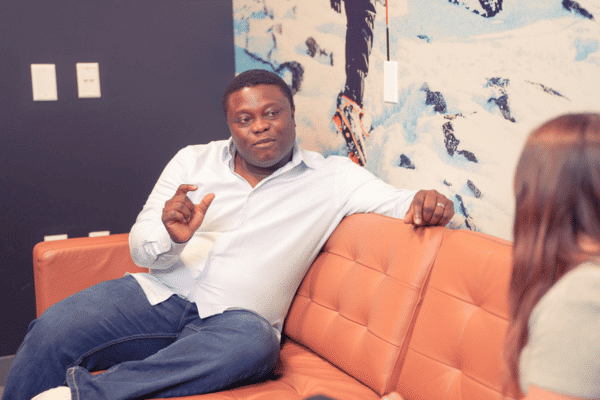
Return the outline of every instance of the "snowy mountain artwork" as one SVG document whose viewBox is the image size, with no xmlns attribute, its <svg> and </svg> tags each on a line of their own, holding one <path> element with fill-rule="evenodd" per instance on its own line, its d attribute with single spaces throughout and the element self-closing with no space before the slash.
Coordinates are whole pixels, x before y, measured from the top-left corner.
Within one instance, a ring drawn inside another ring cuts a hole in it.
<svg viewBox="0 0 600 400">
<path fill-rule="evenodd" d="M 237 73 L 254 67 L 276 71 L 294 88 L 298 141 L 301 146 L 328 155 L 353 155 L 350 146 L 339 132 L 332 118 L 338 108 L 340 96 L 349 86 L 348 62 L 357 63 L 356 57 L 346 61 L 346 34 L 352 14 L 347 11 L 359 1 L 367 5 L 366 22 L 372 25 L 372 37 L 365 40 L 352 40 L 349 46 L 367 46 L 368 71 L 361 72 L 362 84 L 356 107 L 361 107 L 360 121 L 366 132 L 359 135 L 364 149 L 364 167 L 394 186 L 412 189 L 436 189 L 454 201 L 456 214 L 449 227 L 476 230 L 510 240 L 512 235 L 513 199 L 513 172 L 524 141 L 531 128 L 558 114 L 577 111 L 600 111 L 600 0 L 387 0 L 327 0 L 233 0 Z M 383 102 L 383 66 L 389 50 L 390 60 L 397 62 L 398 103 Z"/>
</svg>

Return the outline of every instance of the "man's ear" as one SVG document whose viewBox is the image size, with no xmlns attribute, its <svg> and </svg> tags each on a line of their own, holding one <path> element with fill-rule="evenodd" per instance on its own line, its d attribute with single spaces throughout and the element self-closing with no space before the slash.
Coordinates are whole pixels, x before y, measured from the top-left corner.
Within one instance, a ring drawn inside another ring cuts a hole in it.
<svg viewBox="0 0 600 400">
<path fill-rule="evenodd" d="M 294 126 L 296 126 L 295 117 L 295 107 L 294 105 L 291 109 L 291 116 L 294 123 Z"/>
</svg>

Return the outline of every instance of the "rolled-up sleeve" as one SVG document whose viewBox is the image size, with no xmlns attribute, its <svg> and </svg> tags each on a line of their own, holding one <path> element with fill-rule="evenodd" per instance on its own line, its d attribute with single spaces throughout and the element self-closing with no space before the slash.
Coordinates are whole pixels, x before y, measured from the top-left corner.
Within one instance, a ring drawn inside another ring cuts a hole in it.
<svg viewBox="0 0 600 400">
<path fill-rule="evenodd" d="M 342 159 L 344 161 L 338 164 L 337 177 L 337 192 L 344 198 L 342 206 L 346 215 L 357 213 L 366 213 L 371 212 L 401 219 L 405 216 L 417 191 L 403 189 L 399 189 L 383 181 L 364 168 L 359 166 L 348 159 Z"/>
<path fill-rule="evenodd" d="M 162 269 L 170 267 L 177 261 L 181 252 L 185 248 L 185 244 L 173 243 L 161 219 L 164 206 L 167 201 L 172 198 L 180 184 L 187 183 L 187 169 L 194 160 L 190 147 L 180 150 L 164 169 L 130 232 L 129 239 L 129 244 L 131 256 L 135 264 L 141 267 L 152 269 Z"/>
</svg>

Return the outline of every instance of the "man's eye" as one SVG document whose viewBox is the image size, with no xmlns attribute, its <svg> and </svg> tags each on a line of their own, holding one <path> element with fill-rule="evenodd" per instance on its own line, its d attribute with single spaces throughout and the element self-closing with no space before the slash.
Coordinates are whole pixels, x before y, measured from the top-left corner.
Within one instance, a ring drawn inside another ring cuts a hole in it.
<svg viewBox="0 0 600 400">
<path fill-rule="evenodd" d="M 269 117 L 276 117 L 280 112 L 280 110 L 269 110 L 266 112 L 266 116 Z"/>
<path fill-rule="evenodd" d="M 250 122 L 250 118 L 248 117 L 239 117 L 237 120 L 238 123 L 243 124 L 248 124 L 246 123 Z"/>
</svg>

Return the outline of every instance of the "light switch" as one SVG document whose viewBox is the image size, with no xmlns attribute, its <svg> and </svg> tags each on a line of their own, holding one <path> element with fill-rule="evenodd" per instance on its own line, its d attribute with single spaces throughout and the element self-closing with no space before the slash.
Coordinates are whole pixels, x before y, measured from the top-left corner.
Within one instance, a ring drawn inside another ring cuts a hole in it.
<svg viewBox="0 0 600 400">
<path fill-rule="evenodd" d="M 384 61 L 384 102 L 398 103 L 398 94 L 397 65 L 397 61 Z"/>
<path fill-rule="evenodd" d="M 77 63 L 76 65 L 78 89 L 78 94 L 79 98 L 96 98 L 101 97 L 100 89 L 99 70 L 99 63 Z"/>
<path fill-rule="evenodd" d="M 68 235 L 66 234 L 59 234 L 57 235 L 50 235 L 44 236 L 44 241 L 49 241 L 64 240 L 68 239 Z"/>
<path fill-rule="evenodd" d="M 34 101 L 57 101 L 57 88 L 55 64 L 31 64 L 32 89 Z"/>
<path fill-rule="evenodd" d="M 110 235 L 110 231 L 96 231 L 92 232 L 89 232 L 88 235 L 90 237 L 95 237 L 108 236 Z"/>
</svg>

